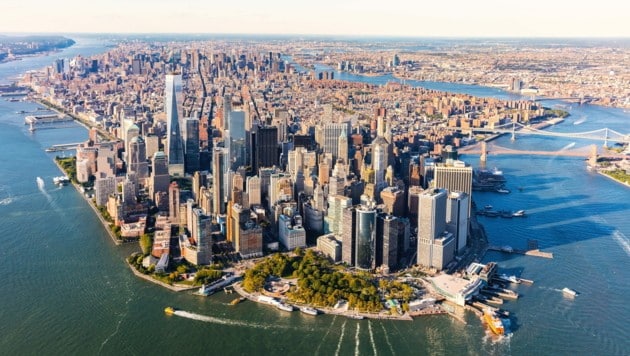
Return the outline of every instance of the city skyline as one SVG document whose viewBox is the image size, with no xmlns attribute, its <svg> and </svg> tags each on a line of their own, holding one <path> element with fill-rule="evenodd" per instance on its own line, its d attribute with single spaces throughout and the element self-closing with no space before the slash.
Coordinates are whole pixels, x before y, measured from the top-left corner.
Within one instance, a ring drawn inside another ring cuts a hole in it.
<svg viewBox="0 0 630 356">
<path fill-rule="evenodd" d="M 332 35 L 412 37 L 630 37 L 630 27 L 626 25 L 630 4 L 609 0 L 601 0 L 596 7 L 583 3 L 567 4 L 535 0 L 525 3 L 512 3 L 494 0 L 485 1 L 481 4 L 457 0 L 450 2 L 447 9 L 442 3 L 420 3 L 405 1 L 389 6 L 374 2 L 347 1 L 342 3 L 325 0 L 318 2 L 317 6 L 308 6 L 281 0 L 262 3 L 249 0 L 242 1 L 238 7 L 224 3 L 207 3 L 197 0 L 189 0 L 174 6 L 171 2 L 140 0 L 130 3 L 122 0 L 94 3 L 84 10 L 85 4 L 77 0 L 60 0 L 52 6 L 40 0 L 10 0 L 2 7 L 8 15 L 0 25 L 0 33 L 174 33 Z"/>
</svg>

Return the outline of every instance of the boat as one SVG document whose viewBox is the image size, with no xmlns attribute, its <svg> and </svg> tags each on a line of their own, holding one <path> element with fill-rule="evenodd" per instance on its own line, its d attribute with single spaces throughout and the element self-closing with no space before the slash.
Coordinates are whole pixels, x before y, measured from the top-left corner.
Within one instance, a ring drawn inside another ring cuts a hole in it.
<svg viewBox="0 0 630 356">
<path fill-rule="evenodd" d="M 521 282 L 516 276 L 512 275 L 509 276 L 505 274 L 501 274 L 500 276 L 499 274 L 499 278 L 509 282 L 512 283 L 520 284 Z"/>
<path fill-rule="evenodd" d="M 496 316 L 495 312 L 489 309 L 484 309 L 484 319 L 488 325 L 491 331 L 497 335 L 504 335 L 504 331 L 505 332 L 503 323 L 500 318 Z"/>
<path fill-rule="evenodd" d="M 164 310 L 165 314 L 169 315 L 173 315 L 175 311 L 176 310 L 172 307 L 166 307 Z"/>
<path fill-rule="evenodd" d="M 279 302 L 275 304 L 276 308 L 277 308 L 283 311 L 292 312 L 294 311 L 294 307 L 292 305 L 281 302 Z"/>
<path fill-rule="evenodd" d="M 486 210 L 492 210 L 493 208 L 493 206 L 491 205 L 485 205 L 484 208 Z"/>
<path fill-rule="evenodd" d="M 495 191 L 502 194 L 506 194 L 510 193 L 510 190 L 502 188 L 500 188 Z"/>
<path fill-rule="evenodd" d="M 53 178 L 53 183 L 57 185 L 65 185 L 70 182 L 70 180 L 68 176 L 59 176 Z"/>
<path fill-rule="evenodd" d="M 246 299 L 245 297 L 241 297 L 233 299 L 230 303 L 230 305 L 234 305 L 238 304 Z"/>
<path fill-rule="evenodd" d="M 362 320 L 366 318 L 365 317 L 361 315 L 357 314 L 350 314 L 346 316 L 352 319 L 358 320 Z"/>
<path fill-rule="evenodd" d="M 319 311 L 317 309 L 309 307 L 304 307 L 300 308 L 300 310 L 301 312 L 306 314 L 315 316 L 318 315 Z"/>
<path fill-rule="evenodd" d="M 525 215 L 525 211 L 523 210 L 519 210 L 515 212 L 511 215 L 514 217 L 524 217 Z"/>
<path fill-rule="evenodd" d="M 574 297 L 578 295 L 578 293 L 574 290 L 567 287 L 566 287 L 562 289 L 563 294 L 570 297 Z"/>
</svg>

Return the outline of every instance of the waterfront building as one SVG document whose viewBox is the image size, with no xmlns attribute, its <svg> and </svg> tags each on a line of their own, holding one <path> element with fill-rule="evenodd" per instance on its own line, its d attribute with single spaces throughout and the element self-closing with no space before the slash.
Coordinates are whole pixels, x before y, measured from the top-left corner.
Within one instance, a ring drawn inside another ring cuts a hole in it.
<svg viewBox="0 0 630 356">
<path fill-rule="evenodd" d="M 398 246 L 399 234 L 399 224 L 398 219 L 394 216 L 386 214 L 379 214 L 377 218 L 376 230 L 375 255 L 375 266 L 386 266 L 391 270 L 395 269 L 398 264 L 398 254 L 399 250 Z"/>
<path fill-rule="evenodd" d="M 333 262 L 339 262 L 341 259 L 341 243 L 336 239 L 334 234 L 328 234 L 317 237 L 317 248 L 319 251 L 333 260 Z"/>
<path fill-rule="evenodd" d="M 170 175 L 177 176 L 184 176 L 184 146 L 181 129 L 183 118 L 183 103 L 182 78 L 181 74 L 166 74 L 165 104 L 165 108 L 167 124 L 168 167 Z"/>
<path fill-rule="evenodd" d="M 235 249 L 235 251 L 240 253 L 243 258 L 249 258 L 261 256 L 263 252 L 262 247 L 263 247 L 262 228 L 254 222 L 251 218 L 249 209 L 245 209 L 238 204 L 232 204 L 231 211 L 228 219 L 229 229 L 229 241 L 231 241 Z"/>
<path fill-rule="evenodd" d="M 328 233 L 332 233 L 338 235 L 342 234 L 342 227 L 345 222 L 343 218 L 343 212 L 345 208 L 352 206 L 352 199 L 341 195 L 330 195 L 328 198 L 328 208 L 327 215 L 324 220 L 325 232 Z"/>
<path fill-rule="evenodd" d="M 456 243 L 452 234 L 446 231 L 446 215 L 447 193 L 446 189 L 430 189 L 423 192 L 419 195 L 418 234 L 417 261 L 419 265 L 440 270 L 444 269 L 452 260 L 454 257 Z"/>
<path fill-rule="evenodd" d="M 342 214 L 343 222 L 341 230 L 342 252 L 342 261 L 351 266 L 355 266 L 356 256 L 356 207 L 351 206 L 343 209 Z"/>
<path fill-rule="evenodd" d="M 285 209 L 285 213 L 289 215 L 282 214 L 278 219 L 278 231 L 279 241 L 288 251 L 292 251 L 297 247 L 306 247 L 306 234 L 302 224 L 302 218 L 299 214 L 295 214 L 291 209 Z"/>
<path fill-rule="evenodd" d="M 474 295 L 478 294 L 479 290 L 484 286 L 483 282 L 480 278 L 466 279 L 447 274 L 440 274 L 429 279 L 432 285 L 438 293 L 445 297 L 449 301 L 457 305 L 464 306 Z"/>
<path fill-rule="evenodd" d="M 372 206 L 360 205 L 356 210 L 356 217 L 355 240 L 356 244 L 355 253 L 355 267 L 364 270 L 373 270 L 376 266 L 376 227 L 376 218 L 377 214 L 376 209 Z"/>
<path fill-rule="evenodd" d="M 188 174 L 192 174 L 195 172 L 200 170 L 200 152 L 199 129 L 199 120 L 196 118 L 188 118 L 185 120 L 184 149 L 185 151 L 184 156 L 185 172 Z"/>
<path fill-rule="evenodd" d="M 443 164 L 436 164 L 434 174 L 433 187 L 446 189 L 448 192 L 457 191 L 466 193 L 470 196 L 472 193 L 473 170 L 471 166 L 462 161 L 454 160 L 447 160 L 447 162 Z M 471 204 L 471 200 L 469 200 L 469 211 Z"/>
<path fill-rule="evenodd" d="M 461 254 L 465 252 L 467 241 L 469 222 L 469 210 L 468 212 L 470 196 L 463 192 L 451 191 L 448 196 L 446 211 L 446 217 L 447 221 L 446 229 L 453 235 L 456 242 L 456 253 Z"/>
<path fill-rule="evenodd" d="M 116 192 L 117 185 L 115 177 L 108 177 L 104 178 L 97 178 L 94 183 L 95 191 L 95 202 L 97 206 L 102 206 L 106 205 L 109 195 L 117 193 Z"/>
<path fill-rule="evenodd" d="M 191 237 L 189 238 L 183 234 L 180 238 L 180 249 L 182 252 L 182 256 L 189 262 L 196 265 L 207 265 L 211 263 L 212 256 L 211 221 L 210 217 L 204 215 L 202 209 L 195 208 L 190 210 L 190 220 L 191 222 L 188 227 L 191 233 Z"/>
</svg>

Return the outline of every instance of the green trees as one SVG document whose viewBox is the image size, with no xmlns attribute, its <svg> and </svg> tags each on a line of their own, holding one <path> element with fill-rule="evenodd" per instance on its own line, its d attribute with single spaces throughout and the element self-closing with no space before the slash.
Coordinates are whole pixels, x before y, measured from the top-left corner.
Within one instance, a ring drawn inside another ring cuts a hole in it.
<svg viewBox="0 0 630 356">
<path fill-rule="evenodd" d="M 198 284 L 206 284 L 210 283 L 215 280 L 221 278 L 222 274 L 223 273 L 219 270 L 209 269 L 202 269 L 204 270 L 199 270 L 195 275 L 193 282 L 197 285 Z M 179 266 L 178 269 L 179 271 Z"/>
<path fill-rule="evenodd" d="M 144 233 L 139 240 L 139 242 L 142 252 L 145 256 L 150 254 L 152 249 L 152 237 L 150 234 Z"/>
</svg>

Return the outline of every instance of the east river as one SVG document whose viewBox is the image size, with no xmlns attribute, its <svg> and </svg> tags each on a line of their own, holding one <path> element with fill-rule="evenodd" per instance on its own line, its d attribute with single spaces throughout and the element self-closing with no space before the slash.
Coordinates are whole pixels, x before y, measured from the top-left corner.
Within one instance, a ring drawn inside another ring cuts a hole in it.
<svg viewBox="0 0 630 356">
<path fill-rule="evenodd" d="M 527 210 L 528 217 L 521 219 L 481 218 L 492 244 L 525 248 L 527 239 L 536 238 L 542 250 L 554 252 L 554 260 L 489 252 L 484 261 L 498 261 L 501 270 L 535 280 L 532 286 L 519 285 L 520 300 L 503 305 L 510 312 L 513 334 L 499 341 L 490 338 L 476 316 L 466 314 L 467 325 L 446 316 L 421 317 L 412 322 L 397 321 L 353 320 L 344 317 L 324 316 L 313 317 L 296 312 L 289 314 L 267 306 L 246 302 L 233 306 L 227 305 L 232 297 L 220 294 L 207 298 L 172 292 L 135 277 L 124 264 L 124 257 L 138 248 L 136 244 L 115 246 L 81 196 L 70 186 L 59 188 L 52 184 L 52 178 L 60 173 L 45 148 L 53 144 L 76 142 L 86 139 L 86 130 L 79 126 L 29 132 L 19 111 L 35 111 L 36 103 L 0 101 L 0 327 L 0 353 L 7 354 L 186 354 L 383 355 L 462 354 L 532 355 L 621 355 L 630 353 L 630 308 L 627 301 L 630 294 L 630 188 L 586 170 L 584 159 L 548 156 L 489 156 L 487 166 L 504 170 L 512 194 L 474 193 L 478 205 L 492 204 L 496 209 Z M 606 127 L 628 133 L 630 114 L 604 107 L 572 105 L 570 119 L 548 130 L 582 132 Z M 102 43 L 78 38 L 76 45 L 59 53 L 0 65 L 0 81 L 49 64 L 57 57 L 87 56 L 107 50 Z M 511 142 L 507 136 L 494 141 L 502 146 L 520 149 L 552 150 L 589 145 L 589 141 L 530 136 Z M 480 96 L 508 97 L 506 93 L 492 88 L 443 83 L 406 82 L 436 89 L 469 93 Z M 392 78 L 363 77 L 337 73 L 336 78 L 378 83 Z M 163 315 L 163 308 L 170 305 L 189 312 L 184 317 Z M 581 294 L 573 300 L 564 298 L 560 290 L 568 286 Z M 465 155 L 464 159 L 477 167 L 478 157 Z"/>
</svg>

